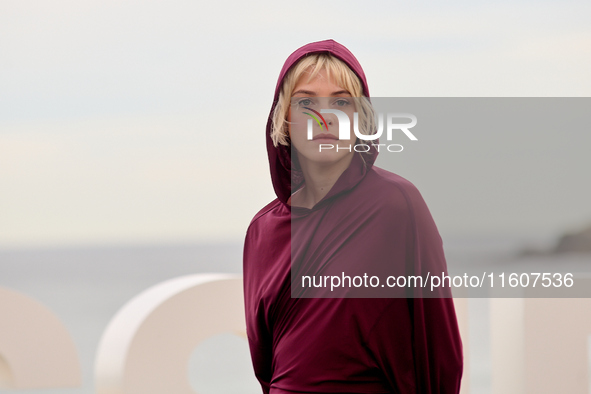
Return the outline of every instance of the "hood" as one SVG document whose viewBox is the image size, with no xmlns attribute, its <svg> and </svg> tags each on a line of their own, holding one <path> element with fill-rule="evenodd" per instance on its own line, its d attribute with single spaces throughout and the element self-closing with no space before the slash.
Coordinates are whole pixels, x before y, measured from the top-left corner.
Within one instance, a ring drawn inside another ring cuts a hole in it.
<svg viewBox="0 0 591 394">
<path fill-rule="evenodd" d="M 331 39 L 308 44 L 298 49 L 289 56 L 281 70 L 275 90 L 274 98 L 266 128 L 266 142 L 271 175 L 274 189 L 279 200 L 285 204 L 292 193 L 292 189 L 297 190 L 301 185 L 303 178 L 299 171 L 292 173 L 291 147 L 280 145 L 275 148 L 271 136 L 273 112 L 277 104 L 279 93 L 284 79 L 289 70 L 302 58 L 312 53 L 329 53 L 346 63 L 359 78 L 362 84 L 364 95 L 369 97 L 369 90 L 364 72 L 355 56 L 344 46 Z M 372 146 L 370 151 L 361 157 L 361 153 L 356 153 L 349 167 L 342 175 L 324 199 L 330 198 L 356 185 L 364 176 L 374 163 L 378 153 Z"/>
</svg>

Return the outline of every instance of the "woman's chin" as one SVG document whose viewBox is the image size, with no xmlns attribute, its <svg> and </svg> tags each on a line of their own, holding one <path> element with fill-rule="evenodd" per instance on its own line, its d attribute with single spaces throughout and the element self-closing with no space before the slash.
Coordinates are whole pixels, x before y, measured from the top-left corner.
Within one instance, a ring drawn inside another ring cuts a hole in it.
<svg viewBox="0 0 591 394">
<path fill-rule="evenodd" d="M 300 163 L 304 161 L 311 164 L 323 166 L 337 165 L 344 162 L 349 156 L 352 156 L 352 153 L 347 150 L 339 150 L 337 153 L 336 149 L 331 149 L 333 150 L 317 151 L 316 150 L 309 152 L 301 153 L 298 155 Z"/>
</svg>

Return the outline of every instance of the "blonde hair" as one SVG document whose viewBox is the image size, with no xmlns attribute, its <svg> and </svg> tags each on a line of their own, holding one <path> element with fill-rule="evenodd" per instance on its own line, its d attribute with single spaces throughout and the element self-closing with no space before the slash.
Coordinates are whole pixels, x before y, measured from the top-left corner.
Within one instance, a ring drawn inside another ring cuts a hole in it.
<svg viewBox="0 0 591 394">
<path fill-rule="evenodd" d="M 373 108 L 363 94 L 363 87 L 359 78 L 349 67 L 345 62 L 327 53 L 314 53 L 302 58 L 296 65 L 291 68 L 285 77 L 279 93 L 278 101 L 272 115 L 272 126 L 271 137 L 275 147 L 279 145 L 289 145 L 287 114 L 290 109 L 291 97 L 297 82 L 304 74 L 308 73 L 308 82 L 314 78 L 321 70 L 325 70 L 328 78 L 342 88 L 347 90 L 355 100 L 356 107 L 359 113 L 360 132 L 364 134 L 373 134 L 374 124 Z"/>
</svg>

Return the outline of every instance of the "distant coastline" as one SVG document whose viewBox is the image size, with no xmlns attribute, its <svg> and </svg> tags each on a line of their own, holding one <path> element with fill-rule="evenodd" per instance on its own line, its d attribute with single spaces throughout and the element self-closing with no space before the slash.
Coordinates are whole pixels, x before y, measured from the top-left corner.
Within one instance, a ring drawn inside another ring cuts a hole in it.
<svg viewBox="0 0 591 394">
<path fill-rule="evenodd" d="M 591 224 L 579 231 L 568 232 L 560 236 L 553 247 L 549 249 L 543 249 L 527 247 L 522 249 L 519 254 L 521 256 L 552 255 L 567 253 L 591 253 Z"/>
</svg>

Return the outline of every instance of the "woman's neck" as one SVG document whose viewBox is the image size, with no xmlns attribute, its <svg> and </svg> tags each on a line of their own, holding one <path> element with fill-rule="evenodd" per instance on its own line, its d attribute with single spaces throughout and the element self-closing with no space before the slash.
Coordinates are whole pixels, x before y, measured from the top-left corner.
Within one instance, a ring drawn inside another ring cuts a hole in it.
<svg viewBox="0 0 591 394">
<path fill-rule="evenodd" d="M 326 196 L 341 175 L 350 165 L 353 155 L 347 155 L 341 160 L 335 163 L 325 164 L 321 163 L 309 162 L 305 160 L 300 161 L 302 171 L 305 181 L 305 186 L 296 193 L 292 195 L 291 205 L 309 208 L 313 207 Z"/>
</svg>

